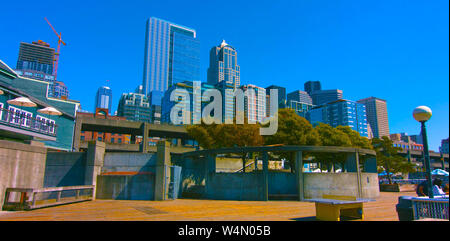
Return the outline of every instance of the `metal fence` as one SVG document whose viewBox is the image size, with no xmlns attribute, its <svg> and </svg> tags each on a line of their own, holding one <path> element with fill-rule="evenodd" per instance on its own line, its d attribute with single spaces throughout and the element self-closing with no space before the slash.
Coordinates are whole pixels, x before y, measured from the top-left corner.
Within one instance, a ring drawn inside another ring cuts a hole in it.
<svg viewBox="0 0 450 241">
<path fill-rule="evenodd" d="M 416 220 L 427 218 L 436 219 L 444 219 L 449 220 L 449 202 L 448 195 L 441 198 L 435 198 L 431 199 L 426 197 L 420 197 L 412 199 L 414 218 Z"/>
<path fill-rule="evenodd" d="M 90 185 L 83 186 L 71 186 L 61 187 L 39 188 L 6 188 L 3 210 L 28 210 L 65 204 L 90 200 L 93 200 L 94 192 L 94 186 Z"/>
<path fill-rule="evenodd" d="M 424 181 L 426 181 L 426 179 L 391 179 L 392 183 L 403 184 L 419 184 Z M 385 179 L 380 179 L 380 184 L 385 184 L 389 183 L 389 180 Z"/>
</svg>

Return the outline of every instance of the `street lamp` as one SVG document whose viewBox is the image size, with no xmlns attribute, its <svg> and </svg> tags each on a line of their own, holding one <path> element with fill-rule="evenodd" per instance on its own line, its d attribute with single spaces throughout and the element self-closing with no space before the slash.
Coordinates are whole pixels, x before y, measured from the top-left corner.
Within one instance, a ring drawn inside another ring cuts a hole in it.
<svg viewBox="0 0 450 241">
<path fill-rule="evenodd" d="M 428 146 L 426 130 L 425 122 L 429 120 L 432 116 L 432 112 L 430 108 L 426 106 L 419 106 L 414 109 L 413 114 L 414 119 L 421 123 L 421 131 L 424 149 L 424 159 L 426 169 L 428 186 L 428 190 L 429 198 L 434 198 L 432 187 L 431 166 L 430 162 Z"/>
</svg>

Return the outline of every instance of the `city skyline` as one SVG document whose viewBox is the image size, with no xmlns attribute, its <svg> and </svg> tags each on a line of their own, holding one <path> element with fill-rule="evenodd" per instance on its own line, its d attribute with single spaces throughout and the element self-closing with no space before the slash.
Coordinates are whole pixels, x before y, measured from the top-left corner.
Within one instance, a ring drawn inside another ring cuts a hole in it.
<svg viewBox="0 0 450 241">
<path fill-rule="evenodd" d="M 87 19 L 81 19 L 83 28 L 77 27 L 74 13 L 69 13 L 68 8 L 60 5 L 34 12 L 21 21 L 32 21 L 25 32 L 5 37 L 0 51 L 2 60 L 12 67 L 17 59 L 18 43 L 35 41 L 41 39 L 56 48 L 56 40 L 43 19 L 46 15 L 66 37 L 68 45 L 61 49 L 59 79 L 65 83 L 71 92 L 70 99 L 79 100 L 83 109 L 93 109 L 92 98 L 103 79 L 111 79 L 111 86 L 115 97 L 133 90 L 142 82 L 142 75 L 145 21 L 152 15 L 196 29 L 200 44 L 200 80 L 205 83 L 209 50 L 224 38 L 239 50 L 239 65 L 243 67 L 241 75 L 241 85 L 252 84 L 264 87 L 275 84 L 286 88 L 288 93 L 303 89 L 303 84 L 309 80 L 320 80 L 326 89 L 340 89 L 344 91 L 344 98 L 355 101 L 372 96 L 387 100 L 390 133 L 406 132 L 410 134 L 419 134 L 420 126 L 412 117 L 412 110 L 419 105 L 428 105 L 433 111 L 433 116 L 428 123 L 430 150 L 438 150 L 441 140 L 448 137 L 448 2 L 419 3 L 415 2 L 373 3 L 344 2 L 334 3 L 326 0 L 326 4 L 303 2 L 284 2 L 277 4 L 264 2 L 253 10 L 253 4 L 244 5 L 234 14 L 233 31 L 226 28 L 214 29 L 225 21 L 218 18 L 215 24 L 203 20 L 219 12 L 196 11 L 196 16 L 182 14 L 181 10 L 188 7 L 180 3 L 173 12 L 164 9 L 165 5 L 159 2 L 135 2 L 123 8 L 128 9 L 137 5 L 147 6 L 151 11 L 142 10 L 127 19 L 114 19 L 91 21 L 101 4 L 93 3 L 90 8 L 82 11 Z M 202 2 L 192 7 L 212 10 L 220 2 L 208 3 Z M 282 17 L 288 22 L 271 34 L 267 34 L 279 23 L 276 17 Z M 4 31 L 13 33 L 21 23 L 10 23 Z M 251 22 L 252 28 L 245 22 L 252 18 L 261 19 L 260 23 Z M 109 22 L 104 30 L 96 33 L 96 28 Z M 108 8 L 114 13 L 118 5 L 114 2 Z M 14 16 L 8 13 L 1 17 L 3 21 Z M 105 37 L 116 37 L 115 41 L 104 42 Z M 95 58 L 101 52 L 102 61 L 92 62 Z M 57 8 L 68 15 L 54 13 L 53 8 Z M 376 10 L 383 10 L 382 16 L 375 15 Z M 115 98 L 112 107 L 117 108 L 118 98 Z M 298 17 L 296 12 L 306 13 L 303 17 Z M 264 38 L 258 33 L 267 30 Z M 85 56 L 86 67 L 80 62 Z M 109 53 L 113 47 L 118 47 L 114 53 Z M 288 48 L 294 44 L 299 50 Z M 121 28 L 111 28 L 115 23 Z M 11 8 L 19 8 L 9 2 Z M 94 66 L 90 71 L 86 66 Z M 286 12 L 285 16 L 280 15 L 282 11 Z M 79 70 L 82 65 L 85 72 Z M 425 95 L 419 92 L 430 93 Z M 287 61 L 282 60 L 287 56 Z"/>
</svg>

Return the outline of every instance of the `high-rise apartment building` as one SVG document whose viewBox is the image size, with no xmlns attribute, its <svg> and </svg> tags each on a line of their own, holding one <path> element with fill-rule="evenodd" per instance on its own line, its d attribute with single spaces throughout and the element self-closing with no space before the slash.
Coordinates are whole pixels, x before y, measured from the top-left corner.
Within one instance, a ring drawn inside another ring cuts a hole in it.
<svg viewBox="0 0 450 241">
<path fill-rule="evenodd" d="M 364 104 L 358 103 L 353 101 L 341 99 L 336 101 L 332 102 L 319 106 L 313 107 L 306 115 L 311 124 L 315 126 L 321 123 L 327 124 L 333 127 L 342 126 L 348 126 L 352 129 L 358 132 L 361 136 L 368 137 L 368 133 L 366 112 L 366 108 Z"/>
<path fill-rule="evenodd" d="M 236 89 L 240 86 L 240 67 L 237 61 L 237 52 L 235 48 L 227 44 L 224 39 L 223 41 L 219 46 L 213 47 L 210 51 L 210 63 L 207 74 L 207 80 L 209 84 L 215 85 L 220 83 L 232 86 Z"/>
<path fill-rule="evenodd" d="M 60 81 L 56 81 L 54 74 L 54 63 L 55 49 L 51 48 L 49 44 L 39 39 L 38 41 L 30 43 L 21 42 L 19 49 L 19 54 L 15 71 L 18 75 L 33 79 L 49 82 L 48 95 L 50 97 L 59 98 L 63 98 L 67 99 L 69 95 L 69 91 L 64 83 Z"/>
<path fill-rule="evenodd" d="M 151 113 L 151 106 L 147 97 L 145 94 L 133 93 L 123 93 L 119 101 L 117 112 L 118 116 L 126 117 L 127 120 L 136 121 L 147 122 L 151 123 L 152 118 Z"/>
<path fill-rule="evenodd" d="M 441 147 L 440 145 L 439 150 L 441 153 L 448 154 L 449 154 L 449 138 L 441 140 Z"/>
<path fill-rule="evenodd" d="M 321 85 L 320 81 L 307 81 L 304 85 L 304 89 L 308 94 L 312 94 L 312 92 L 316 91 L 320 91 L 321 89 Z"/>
<path fill-rule="evenodd" d="M 262 122 L 266 116 L 266 89 L 255 85 L 249 84 L 248 85 L 244 85 L 240 87 L 245 93 L 244 98 L 244 113 L 250 123 L 255 122 Z"/>
<path fill-rule="evenodd" d="M 310 95 L 313 101 L 313 105 L 320 105 L 339 100 L 343 98 L 343 91 L 338 89 L 333 89 L 331 90 L 321 90 L 313 91 Z"/>
<path fill-rule="evenodd" d="M 292 92 L 288 94 L 287 95 L 287 101 L 289 101 L 291 100 L 307 104 L 312 105 L 313 105 L 313 101 L 311 97 L 310 97 L 308 93 L 300 90 L 297 90 Z"/>
<path fill-rule="evenodd" d="M 307 92 L 299 90 L 297 90 L 292 92 L 287 95 L 287 108 L 293 109 L 298 115 L 305 118 L 306 117 L 306 113 L 313 107 L 313 103 L 312 99 Z"/>
<path fill-rule="evenodd" d="M 202 83 L 197 87 L 199 87 L 198 91 L 194 97 L 194 83 L 191 81 L 185 81 L 180 83 L 176 83 L 167 90 L 162 100 L 161 115 L 161 123 L 169 123 L 173 124 L 173 120 L 171 118 L 171 114 L 172 108 L 176 105 L 183 105 L 186 112 L 184 113 L 179 112 L 178 115 L 180 117 L 184 116 L 186 119 L 181 118 L 178 120 L 179 124 L 187 124 L 187 120 L 191 124 L 195 123 L 200 123 L 202 116 L 203 108 L 210 102 L 202 99 L 203 92 L 209 89 L 214 89 L 214 86 L 206 83 Z M 178 96 L 182 96 L 180 101 L 171 101 L 169 97 L 173 94 Z"/>
<path fill-rule="evenodd" d="M 112 91 L 109 87 L 105 86 L 102 86 L 97 90 L 95 102 L 95 108 L 108 109 L 108 113 L 111 113 L 112 105 Z"/>
<path fill-rule="evenodd" d="M 373 134 L 375 138 L 380 138 L 384 136 L 389 137 L 389 126 L 387 109 L 386 100 L 381 99 L 374 97 L 370 97 L 363 99 L 357 101 L 357 102 L 365 105 L 366 107 L 367 120 L 371 127 Z"/>
<path fill-rule="evenodd" d="M 154 95 L 162 97 L 165 91 L 174 84 L 185 81 L 200 81 L 200 46 L 195 30 L 181 25 L 153 17 L 147 20 L 146 29 L 145 48 L 144 61 L 143 84 L 143 91 L 146 96 L 152 92 L 159 93 Z M 157 102 L 159 98 L 155 98 Z"/>
</svg>

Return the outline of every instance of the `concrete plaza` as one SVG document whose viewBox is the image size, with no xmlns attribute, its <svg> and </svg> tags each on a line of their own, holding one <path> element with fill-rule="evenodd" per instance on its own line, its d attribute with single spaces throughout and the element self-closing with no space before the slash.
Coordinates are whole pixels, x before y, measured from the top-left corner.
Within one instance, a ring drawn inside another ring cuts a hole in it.
<svg viewBox="0 0 450 241">
<path fill-rule="evenodd" d="M 261 221 L 315 221 L 315 210 L 314 203 L 291 201 L 231 201 L 209 200 L 179 199 L 171 201 L 145 201 L 113 200 L 97 200 L 28 211 L 6 212 L 0 212 L 0 221 Z M 375 201 L 364 204 L 365 221 L 399 221 L 395 207 L 399 196 L 416 196 L 415 192 L 380 192 L 380 196 Z"/>
</svg>

